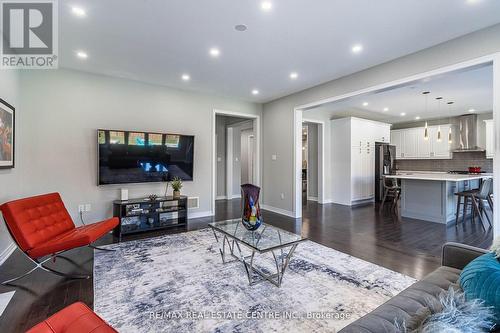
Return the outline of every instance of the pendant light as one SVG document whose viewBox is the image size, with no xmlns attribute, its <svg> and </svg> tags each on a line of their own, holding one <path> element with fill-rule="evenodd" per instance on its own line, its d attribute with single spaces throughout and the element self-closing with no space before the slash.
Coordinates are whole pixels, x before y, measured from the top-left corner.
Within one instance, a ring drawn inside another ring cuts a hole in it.
<svg viewBox="0 0 500 333">
<path fill-rule="evenodd" d="M 448 143 L 451 144 L 453 143 L 452 136 L 451 116 L 451 108 L 454 103 L 455 102 L 451 101 L 447 103 L 448 107 L 449 121 L 450 124 L 448 136 Z"/>
<path fill-rule="evenodd" d="M 427 115 L 428 107 L 428 95 L 430 92 L 428 91 L 426 91 L 422 93 L 425 97 L 425 112 Z M 424 140 L 428 140 L 429 138 L 428 128 L 428 124 L 426 120 L 425 124 L 424 135 Z"/>
<path fill-rule="evenodd" d="M 437 142 L 441 142 L 442 141 L 441 132 L 441 128 L 440 123 L 441 121 L 439 120 L 437 136 Z M 441 97 L 437 97 L 436 99 L 438 102 L 438 114 L 440 113 L 441 109 L 441 102 L 443 98 Z"/>
</svg>

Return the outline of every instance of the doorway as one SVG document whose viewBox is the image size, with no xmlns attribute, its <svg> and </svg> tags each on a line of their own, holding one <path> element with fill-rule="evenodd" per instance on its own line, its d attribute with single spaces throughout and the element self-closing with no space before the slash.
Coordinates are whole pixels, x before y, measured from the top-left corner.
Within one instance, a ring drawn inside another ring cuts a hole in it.
<svg viewBox="0 0 500 333">
<path fill-rule="evenodd" d="M 214 192 L 213 197 L 213 208 L 216 200 L 237 201 L 241 198 L 240 188 L 242 184 L 250 183 L 260 187 L 259 143 L 259 116 L 223 111 L 214 111 L 214 143 L 213 158 L 214 162 L 213 187 Z"/>
<path fill-rule="evenodd" d="M 320 124 L 304 121 L 302 128 L 302 201 L 304 205 L 309 201 L 319 202 L 319 191 L 320 187 L 319 183 L 320 163 L 320 151 L 319 149 L 321 140 L 320 133 Z"/>
</svg>

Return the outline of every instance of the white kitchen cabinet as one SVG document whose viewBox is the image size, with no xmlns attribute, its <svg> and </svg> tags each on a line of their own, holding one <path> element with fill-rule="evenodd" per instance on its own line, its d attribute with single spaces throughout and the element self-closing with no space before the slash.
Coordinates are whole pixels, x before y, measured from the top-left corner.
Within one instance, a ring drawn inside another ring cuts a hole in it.
<svg viewBox="0 0 500 333">
<path fill-rule="evenodd" d="M 373 201 L 375 189 L 375 142 L 391 142 L 390 124 L 383 123 L 357 118 L 351 117 L 331 121 L 332 171 L 332 180 L 333 184 L 332 197 L 332 201 L 339 204 L 350 205 Z"/>
<path fill-rule="evenodd" d="M 490 159 L 494 157 L 494 124 L 492 119 L 488 120 L 484 120 L 485 124 L 486 144 L 486 158 Z"/>
<path fill-rule="evenodd" d="M 392 129 L 390 138 L 391 136 L 390 143 L 396 147 L 396 159 L 401 159 L 402 157 L 403 136 L 403 134 L 402 130 L 393 130 Z"/>
<path fill-rule="evenodd" d="M 448 136 L 450 125 L 442 125 L 440 126 L 433 126 L 428 128 L 430 133 L 429 138 L 431 148 L 430 157 L 432 159 L 442 159 L 451 158 L 452 153 L 451 150 L 451 144 L 449 143 Z M 439 141 L 438 137 L 439 127 L 440 127 L 441 131 L 441 137 Z"/>
<path fill-rule="evenodd" d="M 410 129 L 408 129 L 403 131 L 403 139 L 402 158 L 411 159 L 418 158 L 418 140 L 419 130 L 414 128 Z"/>
<path fill-rule="evenodd" d="M 448 140 L 448 135 L 450 127 L 453 129 L 450 124 L 445 124 L 440 126 L 441 128 L 441 140 L 438 142 L 438 132 L 439 126 L 428 126 L 428 139 L 424 139 L 425 127 L 402 129 L 391 131 L 391 144 L 396 145 L 396 159 L 452 159 L 453 142 L 451 145 Z"/>
</svg>

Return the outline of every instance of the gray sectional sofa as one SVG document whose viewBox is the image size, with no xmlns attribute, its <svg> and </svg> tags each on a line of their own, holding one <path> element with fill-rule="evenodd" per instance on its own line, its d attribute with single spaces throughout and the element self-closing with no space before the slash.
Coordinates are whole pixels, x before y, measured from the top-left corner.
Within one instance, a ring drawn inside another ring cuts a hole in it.
<svg viewBox="0 0 500 333">
<path fill-rule="evenodd" d="M 400 332 L 395 326 L 395 322 L 408 322 L 411 317 L 421 308 L 427 304 L 426 300 L 430 298 L 435 298 L 444 290 L 448 290 L 449 286 L 456 283 L 459 277 L 461 270 L 471 261 L 477 257 L 487 252 L 486 250 L 466 245 L 455 243 L 448 243 L 444 245 L 442 253 L 442 266 L 437 269 L 420 281 L 417 282 L 371 312 L 344 328 L 338 333 L 387 333 Z"/>
</svg>

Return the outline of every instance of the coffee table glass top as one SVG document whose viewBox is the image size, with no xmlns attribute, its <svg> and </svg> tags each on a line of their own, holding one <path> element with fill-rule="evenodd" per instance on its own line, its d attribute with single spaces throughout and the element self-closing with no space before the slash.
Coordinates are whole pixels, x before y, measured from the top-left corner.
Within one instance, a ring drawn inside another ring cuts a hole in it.
<svg viewBox="0 0 500 333">
<path fill-rule="evenodd" d="M 248 231 L 242 224 L 240 219 L 233 219 L 224 221 L 209 223 L 209 226 L 216 231 L 220 232 L 260 252 L 264 252 L 279 248 L 289 246 L 307 239 L 301 236 L 273 226 L 268 224 L 263 223 L 256 231 Z"/>
</svg>

